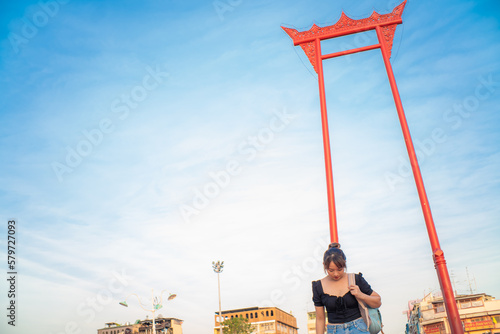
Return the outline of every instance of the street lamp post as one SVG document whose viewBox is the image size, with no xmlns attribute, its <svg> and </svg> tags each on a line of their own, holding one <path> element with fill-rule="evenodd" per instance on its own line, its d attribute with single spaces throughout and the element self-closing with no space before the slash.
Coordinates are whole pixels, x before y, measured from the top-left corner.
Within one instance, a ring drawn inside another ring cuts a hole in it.
<svg viewBox="0 0 500 334">
<path fill-rule="evenodd" d="M 152 312 L 153 320 L 152 326 L 153 332 L 153 334 L 156 334 L 156 328 L 155 321 L 156 317 L 155 314 L 156 310 L 157 310 L 163 307 L 162 302 L 163 304 L 163 299 L 162 295 L 167 290 L 162 290 L 160 294 L 160 298 L 154 296 L 153 288 L 152 291 L 152 295 L 151 299 L 152 307 L 151 309 L 148 309 L 143 306 L 141 301 L 138 295 L 134 293 L 131 294 L 126 297 L 124 301 L 119 303 L 119 304 L 123 306 L 128 307 L 127 301 L 129 297 L 133 295 L 137 298 L 142 309 L 146 310 L 144 311 Z M 166 301 L 169 301 L 173 299 L 178 295 L 174 294 L 170 294 Z"/>
<path fill-rule="evenodd" d="M 213 268 L 215 273 L 217 273 L 218 281 L 218 288 L 219 308 L 219 320 L 220 334 L 223 334 L 222 323 L 221 305 L 220 286 L 220 276 L 219 274 L 223 271 L 224 261 L 220 261 L 214 262 L 215 261 L 212 262 Z"/>
</svg>

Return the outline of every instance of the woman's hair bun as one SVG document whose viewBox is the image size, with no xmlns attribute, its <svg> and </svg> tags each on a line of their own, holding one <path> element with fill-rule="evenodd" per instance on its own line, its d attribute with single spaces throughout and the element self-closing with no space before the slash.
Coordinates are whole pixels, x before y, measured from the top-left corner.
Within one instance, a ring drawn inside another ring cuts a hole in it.
<svg viewBox="0 0 500 334">
<path fill-rule="evenodd" d="M 329 245 L 329 249 L 336 248 L 340 249 L 341 248 L 339 243 L 335 242 L 334 242 Z"/>
<path fill-rule="evenodd" d="M 332 262 L 338 267 L 336 268 L 346 268 L 346 257 L 344 253 L 340 248 L 340 244 L 336 242 L 332 242 L 329 246 L 328 250 L 326 250 L 324 255 L 323 260 L 324 269 L 327 270 Z"/>
</svg>

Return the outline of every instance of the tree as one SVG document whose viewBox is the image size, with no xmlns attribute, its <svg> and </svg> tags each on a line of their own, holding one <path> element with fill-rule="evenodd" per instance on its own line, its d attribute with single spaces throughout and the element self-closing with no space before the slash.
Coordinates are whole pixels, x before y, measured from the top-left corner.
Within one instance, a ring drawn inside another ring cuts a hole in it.
<svg viewBox="0 0 500 334">
<path fill-rule="evenodd" d="M 243 318 L 239 317 L 235 317 L 235 318 L 228 319 L 222 322 L 223 328 L 223 333 L 226 334 L 251 334 L 253 330 L 252 329 L 252 325 L 248 323 L 248 319 Z"/>
</svg>

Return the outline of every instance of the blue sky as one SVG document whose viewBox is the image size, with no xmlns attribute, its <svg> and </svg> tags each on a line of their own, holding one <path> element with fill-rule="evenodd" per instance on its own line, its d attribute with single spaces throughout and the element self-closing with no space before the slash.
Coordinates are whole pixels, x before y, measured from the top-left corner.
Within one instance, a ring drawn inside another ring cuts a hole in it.
<svg viewBox="0 0 500 334">
<path fill-rule="evenodd" d="M 93 332 L 108 322 L 132 322 L 147 315 L 131 297 L 128 310 L 117 304 L 132 292 L 138 294 L 147 307 L 152 290 L 178 293 L 159 313 L 184 320 L 184 333 L 213 333 L 213 314 L 218 310 L 217 279 L 210 265 L 213 260 L 225 260 L 221 281 L 222 309 L 274 305 L 297 316 L 300 334 L 306 333 L 306 312 L 313 310 L 310 281 L 323 277 L 321 258 L 329 237 L 317 78 L 306 56 L 281 29 L 282 25 L 306 31 L 314 22 L 320 26 L 334 24 L 343 12 L 355 19 L 367 17 L 374 11 L 389 13 L 400 1 L 218 1 L 19 1 L 1 4 L 0 186 L 2 227 L 0 255 L 6 259 L 7 220 L 17 219 L 18 300 L 17 327 L 8 326 L 4 317 L 0 325 L 1 333 L 24 333 L 36 329 L 41 333 Z M 395 35 L 391 61 L 415 145 L 441 245 L 459 294 L 468 292 L 466 267 L 477 291 L 500 297 L 500 218 L 500 59 L 499 3 L 492 1 L 424 1 L 409 1 Z M 383 299 L 382 311 L 388 334 L 404 331 L 406 302 L 439 290 L 429 243 L 400 128 L 379 49 L 324 62 L 340 241 L 347 255 L 349 271 L 361 272 Z M 374 34 L 367 33 L 324 43 L 325 50 L 338 50 L 375 43 Z M 7 295 L 7 282 L 2 279 L 0 294 Z"/>
</svg>

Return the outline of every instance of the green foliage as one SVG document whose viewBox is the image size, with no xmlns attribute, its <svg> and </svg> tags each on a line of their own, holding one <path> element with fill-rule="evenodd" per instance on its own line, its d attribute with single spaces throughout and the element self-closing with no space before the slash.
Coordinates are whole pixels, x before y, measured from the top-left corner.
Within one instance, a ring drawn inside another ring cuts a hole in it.
<svg viewBox="0 0 500 334">
<path fill-rule="evenodd" d="M 235 318 L 228 319 L 223 322 L 222 321 L 223 329 L 223 334 L 251 334 L 252 332 L 252 328 L 251 324 L 249 324 L 247 319 L 239 317 L 235 317 Z"/>
</svg>

